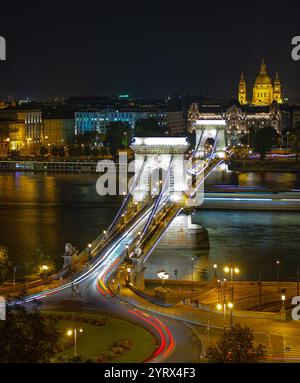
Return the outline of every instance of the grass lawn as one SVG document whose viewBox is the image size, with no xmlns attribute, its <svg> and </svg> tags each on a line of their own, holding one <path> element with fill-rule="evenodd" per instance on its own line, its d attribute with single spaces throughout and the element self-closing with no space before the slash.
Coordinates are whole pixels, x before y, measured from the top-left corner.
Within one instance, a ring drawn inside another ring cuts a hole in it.
<svg viewBox="0 0 300 383">
<path fill-rule="evenodd" d="M 121 356 L 112 362 L 142 362 L 153 353 L 155 346 L 155 341 L 151 334 L 142 328 L 134 324 L 127 321 L 118 319 L 112 317 L 108 317 L 108 323 L 103 326 L 96 326 L 89 324 L 64 320 L 59 321 L 59 327 L 65 340 L 70 337 L 67 336 L 67 330 L 75 327 L 84 329 L 82 333 L 77 332 L 77 353 L 84 358 L 93 358 L 98 356 L 102 353 L 110 350 L 114 342 L 121 339 L 128 339 L 132 341 L 132 345 L 131 349 Z M 102 319 L 104 315 L 89 313 L 54 312 L 43 312 L 43 314 L 54 314 L 58 316 L 65 315 L 74 314 L 74 316 L 92 319 Z M 73 346 L 58 355 L 74 354 Z"/>
</svg>

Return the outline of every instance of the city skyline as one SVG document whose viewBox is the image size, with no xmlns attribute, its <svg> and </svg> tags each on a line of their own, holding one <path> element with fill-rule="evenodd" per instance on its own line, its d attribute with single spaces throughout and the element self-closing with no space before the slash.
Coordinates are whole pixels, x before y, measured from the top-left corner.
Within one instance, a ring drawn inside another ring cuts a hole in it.
<svg viewBox="0 0 300 383">
<path fill-rule="evenodd" d="M 274 77 L 278 69 L 284 87 L 285 97 L 298 96 L 300 63 L 292 60 L 292 38 L 298 34 L 297 5 L 288 2 L 284 10 L 277 4 L 266 0 L 249 6 L 232 2 L 218 5 L 193 3 L 184 7 L 168 2 L 162 5 L 154 3 L 142 6 L 136 3 L 91 4 L 83 8 L 65 3 L 44 8 L 40 4 L 33 2 L 19 5 L 17 9 L 6 3 L 0 17 L 1 23 L 0 35 L 4 36 L 7 42 L 7 60 L 0 62 L 0 97 L 45 97 L 79 95 L 114 95 L 125 92 L 135 97 L 157 97 L 172 94 L 208 94 L 227 97 L 235 96 L 241 72 L 247 73 L 246 82 L 253 83 L 262 59 L 266 61 L 270 75 Z M 14 23 L 11 22 L 9 15 L 13 16 Z"/>
</svg>

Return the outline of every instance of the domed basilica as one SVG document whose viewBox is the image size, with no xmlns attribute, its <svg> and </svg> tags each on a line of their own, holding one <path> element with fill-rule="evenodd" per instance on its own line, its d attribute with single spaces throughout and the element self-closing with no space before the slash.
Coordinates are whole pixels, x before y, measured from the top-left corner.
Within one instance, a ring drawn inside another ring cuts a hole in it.
<svg viewBox="0 0 300 383">
<path fill-rule="evenodd" d="M 256 79 L 253 89 L 253 93 L 252 102 L 247 101 L 247 88 L 243 73 L 242 73 L 239 84 L 238 95 L 238 99 L 241 105 L 251 104 L 257 106 L 264 106 L 271 105 L 274 101 L 281 105 L 282 101 L 282 94 L 281 83 L 277 71 L 275 79 L 274 84 L 268 74 L 265 62 L 263 59 L 261 66 L 259 74 Z"/>
</svg>

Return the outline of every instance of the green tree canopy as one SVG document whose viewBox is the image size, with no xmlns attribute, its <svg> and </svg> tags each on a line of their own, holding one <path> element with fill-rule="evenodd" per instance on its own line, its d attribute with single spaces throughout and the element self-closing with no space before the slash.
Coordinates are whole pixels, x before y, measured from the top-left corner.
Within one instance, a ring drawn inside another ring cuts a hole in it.
<svg viewBox="0 0 300 383">
<path fill-rule="evenodd" d="M 165 136 L 166 134 L 166 127 L 163 126 L 159 124 L 159 121 L 155 118 L 151 118 L 147 119 L 140 119 L 136 121 L 135 126 L 134 135 L 138 137 L 156 137 Z"/>
<path fill-rule="evenodd" d="M 132 130 L 129 124 L 124 122 L 116 121 L 118 122 L 113 122 L 108 125 L 105 138 L 104 143 L 109 149 L 111 154 L 114 156 L 117 154 L 118 150 L 126 148 L 131 143 L 132 139 Z"/>
<path fill-rule="evenodd" d="M 275 140 L 277 136 L 276 130 L 272 127 L 262 127 L 264 128 L 259 128 L 255 129 L 253 137 L 253 149 L 255 152 L 260 154 L 262 159 L 264 158 L 265 154 L 267 154 L 271 149 L 274 144 Z"/>
<path fill-rule="evenodd" d="M 11 267 L 11 263 L 8 256 L 8 249 L 4 246 L 0 246 L 0 277 L 2 281 L 4 280 L 9 269 Z"/>
<path fill-rule="evenodd" d="M 249 327 L 236 324 L 231 330 L 225 330 L 216 345 L 209 346 L 207 350 L 206 357 L 209 362 L 218 363 L 245 363 L 258 362 L 265 354 L 265 348 L 260 344 L 257 346 L 254 345 L 254 339 L 253 330 Z"/>
<path fill-rule="evenodd" d="M 50 256 L 45 254 L 41 249 L 36 248 L 33 252 L 30 257 L 27 258 L 25 264 L 25 268 L 26 272 L 32 274 L 45 275 L 49 274 L 55 270 L 55 266 L 53 261 Z"/>
<path fill-rule="evenodd" d="M 300 121 L 298 121 L 293 128 L 290 133 L 289 143 L 291 147 L 295 152 L 296 153 L 296 157 L 297 159 L 300 152 Z"/>
<path fill-rule="evenodd" d="M 28 362 L 32 363 L 45 362 L 49 362 L 50 358 L 53 357 L 58 350 L 60 335 L 56 319 L 47 319 L 46 321 L 36 307 L 33 311 L 27 311 L 22 305 L 17 305 L 12 307 L 7 307 L 6 314 L 6 320 L 0 322 L 0 337 L 1 341 L 0 348 L 0 363 Z"/>
<path fill-rule="evenodd" d="M 78 134 L 76 137 L 76 143 L 81 145 L 81 144 L 89 146 L 96 146 L 102 143 L 104 139 L 104 134 L 100 133 L 97 131 L 89 131 L 87 132 Z"/>
</svg>

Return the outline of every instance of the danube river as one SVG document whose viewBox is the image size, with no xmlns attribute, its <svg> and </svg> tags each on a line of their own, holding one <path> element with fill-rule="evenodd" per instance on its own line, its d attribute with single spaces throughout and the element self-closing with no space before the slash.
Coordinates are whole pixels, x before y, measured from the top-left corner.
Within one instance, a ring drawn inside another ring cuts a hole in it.
<svg viewBox="0 0 300 383">
<path fill-rule="evenodd" d="M 85 246 L 100 232 L 108 226 L 119 206 L 121 200 L 116 197 L 101 197 L 97 195 L 95 187 L 98 175 L 94 174 L 52 174 L 15 172 L 15 173 L 0 173 L 0 244 L 8 247 L 11 260 L 17 265 L 17 274 L 21 275 L 24 262 L 37 247 L 53 258 L 57 264 L 61 266 L 65 243 L 70 242 L 79 249 Z M 203 211 L 195 213 L 193 220 L 207 229 L 209 233 L 211 247 L 210 251 L 176 251 L 156 250 L 151 256 L 147 265 L 146 277 L 156 277 L 156 272 L 163 267 L 172 276 L 174 269 L 178 269 L 178 278 L 183 279 L 191 278 L 191 257 L 196 257 L 194 272 L 194 279 L 207 279 L 211 276 L 213 262 L 222 265 L 231 263 L 238 265 L 241 270 L 240 278 L 256 280 L 261 272 L 264 279 L 276 279 L 276 258 L 281 260 L 280 273 L 282 279 L 291 280 L 295 278 L 297 262 L 300 262 L 300 218 L 299 213 L 287 212 L 223 211 Z M 211 177 L 206 184 L 239 184 L 243 186 L 250 186 L 264 185 L 275 190 L 288 190 L 300 187 L 299 176 L 292 174 L 264 173 L 233 173 L 219 172 Z M 172 264 L 172 270 L 167 268 Z"/>
</svg>

